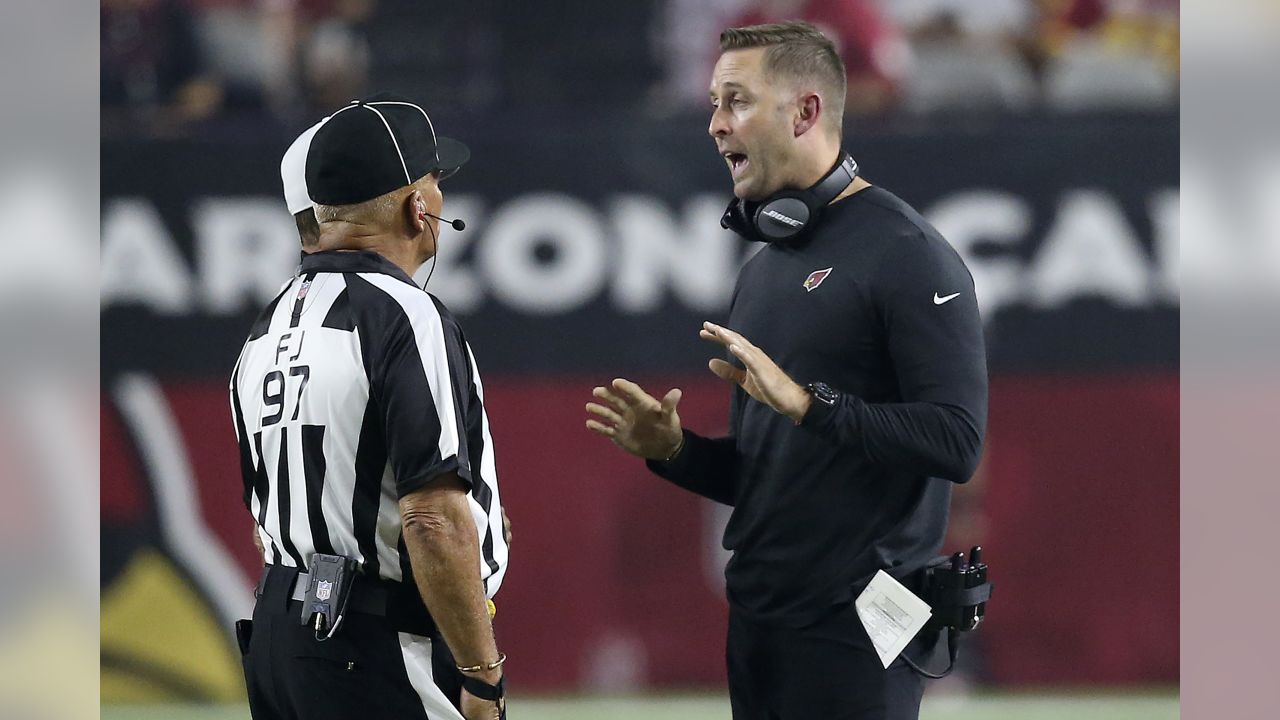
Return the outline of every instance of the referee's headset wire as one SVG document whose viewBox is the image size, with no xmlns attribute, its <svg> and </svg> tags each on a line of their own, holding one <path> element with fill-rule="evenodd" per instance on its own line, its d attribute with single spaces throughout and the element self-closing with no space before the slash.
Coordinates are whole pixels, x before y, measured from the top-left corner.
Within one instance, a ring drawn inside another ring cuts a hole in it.
<svg viewBox="0 0 1280 720">
<path fill-rule="evenodd" d="M 315 639 L 319 642 L 324 642 L 333 637 L 336 633 L 345 615 L 342 613 L 338 614 L 333 625 L 323 636 L 321 635 L 323 623 L 322 617 L 319 613 L 315 613 Z"/>
<path fill-rule="evenodd" d="M 427 278 L 424 282 L 422 287 L 425 292 L 426 287 L 430 280 L 436 266 L 436 260 L 440 251 L 438 240 L 438 236 L 433 229 L 432 231 L 429 221 L 424 224 L 431 233 L 433 237 L 433 243 L 435 250 L 431 259 L 431 267 Z"/>
</svg>

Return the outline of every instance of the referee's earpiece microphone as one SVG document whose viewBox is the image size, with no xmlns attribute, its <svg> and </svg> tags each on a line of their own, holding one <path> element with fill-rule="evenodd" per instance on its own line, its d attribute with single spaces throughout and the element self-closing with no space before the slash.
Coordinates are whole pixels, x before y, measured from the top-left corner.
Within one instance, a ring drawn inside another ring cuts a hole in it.
<svg viewBox="0 0 1280 720">
<path fill-rule="evenodd" d="M 786 244 L 800 238 L 831 201 L 835 199 L 858 176 L 858 165 L 850 155 L 842 150 L 838 161 L 826 175 L 811 187 L 800 191 L 788 190 L 779 192 L 762 201 L 745 201 L 735 197 L 730 203 L 721 219 L 721 227 L 733 230 L 749 240 Z"/>
<path fill-rule="evenodd" d="M 428 216 L 447 223 L 456 231 L 461 231 L 465 230 L 466 225 L 464 221 L 460 219 L 449 220 L 422 210 L 418 216 L 425 221 Z"/>
</svg>

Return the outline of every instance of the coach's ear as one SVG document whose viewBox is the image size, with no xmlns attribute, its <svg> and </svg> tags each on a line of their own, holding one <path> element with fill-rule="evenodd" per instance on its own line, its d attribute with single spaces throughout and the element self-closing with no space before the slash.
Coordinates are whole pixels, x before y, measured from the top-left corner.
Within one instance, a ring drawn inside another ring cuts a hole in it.
<svg viewBox="0 0 1280 720">
<path fill-rule="evenodd" d="M 817 125 L 824 109 L 823 99 L 815 92 L 810 91 L 802 94 L 797 98 L 797 112 L 794 124 L 794 131 L 795 137 L 800 137 Z"/>
</svg>

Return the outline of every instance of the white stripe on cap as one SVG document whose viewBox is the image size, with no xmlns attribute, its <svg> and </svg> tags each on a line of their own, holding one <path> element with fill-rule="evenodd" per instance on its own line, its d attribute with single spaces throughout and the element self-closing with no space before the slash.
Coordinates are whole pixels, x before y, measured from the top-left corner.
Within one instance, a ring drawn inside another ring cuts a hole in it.
<svg viewBox="0 0 1280 720">
<path fill-rule="evenodd" d="M 382 112 L 373 107 L 368 104 L 365 104 L 360 107 L 365 107 L 376 114 L 382 122 L 386 128 L 392 140 L 403 169 L 406 179 L 406 185 L 412 185 L 413 181 L 408 170 L 404 157 L 394 133 L 388 122 Z"/>
<path fill-rule="evenodd" d="M 347 105 L 334 112 L 330 119 L 344 111 L 352 109 L 360 106 L 360 100 L 353 100 Z"/>
<path fill-rule="evenodd" d="M 408 106 L 416 109 L 421 113 L 428 123 L 433 140 L 433 147 L 437 148 L 435 152 L 437 165 L 439 163 L 437 137 L 435 133 L 433 124 L 425 110 L 420 106 L 413 103 L 397 101 L 379 101 L 366 104 L 371 105 L 385 105 Z"/>
<path fill-rule="evenodd" d="M 280 170 L 284 197 L 290 213 L 295 215 L 314 206 L 306 184 L 305 173 L 306 161 L 312 139 L 318 130 L 330 118 L 326 117 L 306 130 L 296 138 L 287 150 L 281 160 Z"/>
</svg>

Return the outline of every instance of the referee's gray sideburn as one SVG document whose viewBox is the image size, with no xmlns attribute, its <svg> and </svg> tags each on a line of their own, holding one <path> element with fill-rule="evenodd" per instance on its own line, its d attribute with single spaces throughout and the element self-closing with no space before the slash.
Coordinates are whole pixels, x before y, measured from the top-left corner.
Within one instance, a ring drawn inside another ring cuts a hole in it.
<svg viewBox="0 0 1280 720">
<path fill-rule="evenodd" d="M 320 233 L 318 223 L 314 208 L 308 208 L 294 214 L 295 221 L 302 247 L 312 249 L 319 247 Z"/>
</svg>

